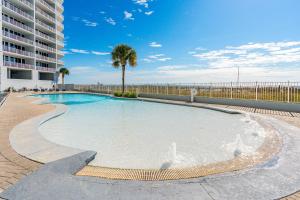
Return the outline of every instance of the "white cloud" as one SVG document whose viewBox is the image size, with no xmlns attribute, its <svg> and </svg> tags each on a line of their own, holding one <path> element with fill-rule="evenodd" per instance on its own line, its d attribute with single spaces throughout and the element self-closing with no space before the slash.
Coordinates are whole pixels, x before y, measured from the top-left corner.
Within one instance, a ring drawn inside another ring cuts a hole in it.
<svg viewBox="0 0 300 200">
<path fill-rule="evenodd" d="M 110 24 L 114 26 L 117 24 L 115 20 L 110 17 L 109 18 L 105 18 L 105 21 Z"/>
<path fill-rule="evenodd" d="M 149 43 L 149 46 L 154 48 L 158 48 L 162 47 L 162 45 L 156 42 L 153 42 Z"/>
<path fill-rule="evenodd" d="M 147 14 L 148 16 L 153 14 L 155 12 L 153 11 L 148 11 L 150 12 L 145 12 L 146 16 Z"/>
<path fill-rule="evenodd" d="M 139 5 L 144 6 L 146 8 L 150 7 L 149 6 L 149 2 L 154 1 L 152 0 L 133 0 L 134 2 L 135 3 Z"/>
<path fill-rule="evenodd" d="M 218 68 L 231 67 L 235 66 L 246 67 L 263 67 L 278 66 L 287 67 L 287 65 L 295 64 L 299 64 L 300 60 L 300 42 L 296 41 L 290 42 L 282 42 L 260 43 L 250 43 L 245 45 L 235 46 L 229 46 L 224 49 L 214 50 L 193 55 L 195 57 L 199 58 L 201 62 L 206 62 L 208 66 Z"/>
<path fill-rule="evenodd" d="M 146 58 L 145 58 L 142 60 L 149 63 L 158 61 L 163 62 L 171 60 L 172 58 L 164 56 L 166 55 L 164 54 L 157 54 L 153 55 L 150 55 Z"/>
<path fill-rule="evenodd" d="M 95 51 L 91 51 L 91 53 L 95 55 L 99 55 L 103 56 L 105 55 L 109 55 L 112 53 L 108 52 L 101 52 Z"/>
<path fill-rule="evenodd" d="M 71 49 L 69 50 L 73 53 L 85 54 L 89 54 L 90 53 L 86 50 L 76 49 Z"/>
<path fill-rule="evenodd" d="M 129 20 L 134 20 L 133 15 L 133 14 L 127 11 L 124 11 L 124 19 Z"/>
<path fill-rule="evenodd" d="M 84 26 L 94 27 L 98 26 L 98 23 L 97 22 L 93 22 L 86 19 L 82 19 L 82 22 L 86 25 Z"/>
</svg>

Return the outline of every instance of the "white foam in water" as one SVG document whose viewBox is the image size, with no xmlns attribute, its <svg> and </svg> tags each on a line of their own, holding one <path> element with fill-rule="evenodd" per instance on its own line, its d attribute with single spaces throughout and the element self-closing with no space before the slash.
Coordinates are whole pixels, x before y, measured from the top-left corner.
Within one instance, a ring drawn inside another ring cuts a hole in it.
<svg viewBox="0 0 300 200">
<path fill-rule="evenodd" d="M 68 112 L 61 116 L 47 122 L 40 127 L 41 134 L 47 139 L 53 142 L 63 145 L 81 149 L 98 151 L 95 160 L 90 164 L 98 166 L 118 168 L 139 169 L 150 169 L 173 168 L 190 167 L 198 165 L 203 165 L 232 159 L 236 156 L 253 154 L 260 146 L 264 140 L 264 131 L 262 127 L 248 116 L 242 115 L 232 115 L 220 112 L 210 110 L 164 104 L 136 101 L 118 100 L 106 97 L 77 94 L 70 95 L 44 96 L 50 99 L 51 102 L 65 102 L 69 108 Z"/>
</svg>

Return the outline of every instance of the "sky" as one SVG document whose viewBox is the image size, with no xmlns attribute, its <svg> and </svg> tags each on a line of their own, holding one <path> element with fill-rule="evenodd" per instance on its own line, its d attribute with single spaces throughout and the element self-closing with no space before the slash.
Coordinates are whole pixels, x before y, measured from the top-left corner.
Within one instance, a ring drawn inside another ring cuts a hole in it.
<svg viewBox="0 0 300 200">
<path fill-rule="evenodd" d="M 114 46 L 121 44 L 128 44 L 136 50 L 138 55 L 138 66 L 134 68 L 127 66 L 126 82 L 131 84 L 154 83 L 196 83 L 237 81 L 238 67 L 240 71 L 240 81 L 299 81 L 300 73 L 300 1 L 294 0 L 143 0 L 65 0 L 64 4 L 65 46 L 65 67 L 70 69 L 71 75 L 65 79 L 67 83 L 88 84 L 102 83 L 107 84 L 121 84 L 121 70 L 113 68 L 111 64 L 111 52 Z"/>
</svg>

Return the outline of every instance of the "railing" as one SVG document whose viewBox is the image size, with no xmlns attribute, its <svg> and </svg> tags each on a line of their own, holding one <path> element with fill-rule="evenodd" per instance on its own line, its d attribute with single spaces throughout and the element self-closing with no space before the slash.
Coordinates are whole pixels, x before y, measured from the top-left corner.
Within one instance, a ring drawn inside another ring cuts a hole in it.
<svg viewBox="0 0 300 200">
<path fill-rule="evenodd" d="M 44 28 L 45 28 L 50 31 L 53 32 L 55 32 L 55 28 L 54 28 L 43 22 L 37 19 L 36 20 L 36 24 L 37 24 L 43 27 Z"/>
<path fill-rule="evenodd" d="M 29 64 L 17 63 L 16 62 L 4 61 L 4 66 L 9 67 L 11 67 L 23 69 L 34 69 L 34 66 Z"/>
<path fill-rule="evenodd" d="M 33 32 L 33 28 L 30 27 L 19 22 L 17 22 L 17 21 L 6 16 L 2 16 L 3 21 L 7 22 L 13 25 L 25 30 L 29 32 Z"/>
<path fill-rule="evenodd" d="M 20 2 L 26 5 L 31 8 L 33 8 L 33 4 L 30 2 L 26 0 L 17 0 Z"/>
<path fill-rule="evenodd" d="M 60 60 L 57 60 L 57 64 L 62 65 L 64 65 L 64 62 Z"/>
<path fill-rule="evenodd" d="M 36 53 L 36 58 L 39 59 L 46 61 L 52 62 L 56 63 L 56 59 L 50 57 L 44 56 L 37 54 Z"/>
<path fill-rule="evenodd" d="M 300 103 L 300 82 L 246 82 L 244 83 L 214 83 L 192 84 L 160 84 L 152 85 L 154 84 L 144 85 L 129 85 L 125 87 L 126 91 L 131 92 L 135 92 L 141 94 L 174 95 L 181 96 L 191 96 L 191 90 L 195 89 L 198 97 L 217 98 L 236 99 L 240 99 L 255 100 L 283 102 L 294 103 Z M 121 85 L 75 85 L 75 89 L 81 91 L 85 91 L 107 93 L 114 94 L 112 93 L 121 91 Z"/>
<path fill-rule="evenodd" d="M 48 40 L 49 40 L 55 43 L 56 41 L 56 39 L 39 31 L 37 29 L 36 31 L 36 35 Z"/>
<path fill-rule="evenodd" d="M 54 68 L 45 67 L 37 66 L 37 70 L 42 71 L 51 72 L 55 73 L 53 72 L 56 72 L 56 69 Z"/>
<path fill-rule="evenodd" d="M 30 20 L 33 20 L 34 19 L 32 15 L 30 15 L 24 11 L 15 6 L 7 1 L 3 0 L 2 1 L 2 5 L 7 8 L 13 11 L 14 12 L 15 12 L 24 17 Z"/>
<path fill-rule="evenodd" d="M 36 42 L 36 46 L 45 50 L 47 50 L 53 53 L 57 52 L 55 51 L 57 50 L 53 48 L 42 44 Z"/>
<path fill-rule="evenodd" d="M 39 8 L 36 8 L 36 12 L 43 16 L 45 18 L 46 18 L 52 22 L 55 23 L 55 18 L 51 16 Z"/>
<path fill-rule="evenodd" d="M 43 0 L 38 0 L 38 2 L 39 2 L 53 12 L 55 12 L 55 11 L 54 7 L 53 7 Z"/>
<path fill-rule="evenodd" d="M 34 44 L 34 41 L 26 38 L 22 37 L 19 36 L 6 31 L 2 31 L 3 35 L 4 36 L 12 39 L 17 40 L 21 42 L 22 42 L 32 45 Z"/>
<path fill-rule="evenodd" d="M 34 53 L 32 52 L 26 51 L 11 47 L 5 46 L 3 46 L 3 51 L 17 54 L 26 56 L 30 57 L 34 57 Z"/>
</svg>

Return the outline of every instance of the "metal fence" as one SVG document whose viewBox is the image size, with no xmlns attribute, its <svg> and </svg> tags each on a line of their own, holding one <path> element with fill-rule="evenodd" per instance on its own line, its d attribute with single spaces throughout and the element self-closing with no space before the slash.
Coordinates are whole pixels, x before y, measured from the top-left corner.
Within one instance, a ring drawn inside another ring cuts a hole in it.
<svg viewBox="0 0 300 200">
<path fill-rule="evenodd" d="M 214 98 L 240 99 L 255 100 L 272 101 L 281 102 L 296 103 L 300 103 L 300 82 L 243 82 L 239 83 L 229 82 L 224 83 L 212 83 L 190 84 L 154 84 L 132 85 L 127 85 L 125 89 L 127 93 L 128 92 L 134 92 L 138 94 L 154 94 L 167 95 L 190 96 L 192 89 L 197 89 L 197 95 L 195 96 Z M 74 89 L 78 91 L 93 92 L 97 92 L 109 94 L 114 94 L 112 93 L 121 91 L 121 85 L 103 85 L 99 84 L 97 85 L 74 85 Z"/>
</svg>

